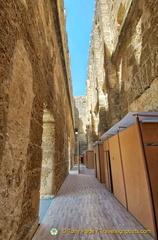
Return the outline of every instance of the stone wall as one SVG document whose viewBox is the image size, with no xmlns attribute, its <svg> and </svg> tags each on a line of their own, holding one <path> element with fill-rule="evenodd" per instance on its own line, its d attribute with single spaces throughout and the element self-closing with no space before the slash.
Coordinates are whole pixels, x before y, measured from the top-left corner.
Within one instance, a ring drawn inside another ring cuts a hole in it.
<svg viewBox="0 0 158 240">
<path fill-rule="evenodd" d="M 76 135 L 76 141 L 75 150 L 75 154 L 78 155 L 80 151 L 80 155 L 81 154 L 86 150 L 87 150 L 87 145 L 86 128 L 87 130 L 86 121 L 86 96 L 74 96 L 75 110 L 75 128 L 78 129 L 78 135 Z"/>
<path fill-rule="evenodd" d="M 66 177 L 71 166 L 74 154 L 74 131 L 73 102 L 71 90 L 71 79 L 69 67 L 69 55 L 67 47 L 64 23 L 64 11 L 62 1 L 53 1 L 49 0 L 43 1 L 13 0 L 0 1 L 0 50 L 1 59 L 0 62 L 0 77 L 1 81 L 0 90 L 0 200 L 1 204 L 0 223 L 0 239 L 11 240 L 31 239 L 31 237 L 38 225 L 38 212 L 40 193 L 41 167 L 43 166 L 42 185 L 49 183 L 48 178 L 51 179 L 51 186 L 46 194 L 54 195 L 58 190 Z M 47 119 L 49 113 L 52 119 Z M 46 146 L 44 142 L 49 142 Z"/>
<path fill-rule="evenodd" d="M 97 0 L 93 25 L 89 55 L 89 61 L 87 85 L 87 120 L 89 127 L 88 136 L 89 142 L 88 141 L 89 149 L 95 139 L 100 137 L 102 133 L 108 129 L 126 115 L 127 111 L 158 111 L 158 96 L 157 92 L 158 88 L 157 57 L 157 38 L 156 31 L 158 12 L 158 1 L 136 0 L 115 0 L 111 1 L 105 0 Z"/>
</svg>

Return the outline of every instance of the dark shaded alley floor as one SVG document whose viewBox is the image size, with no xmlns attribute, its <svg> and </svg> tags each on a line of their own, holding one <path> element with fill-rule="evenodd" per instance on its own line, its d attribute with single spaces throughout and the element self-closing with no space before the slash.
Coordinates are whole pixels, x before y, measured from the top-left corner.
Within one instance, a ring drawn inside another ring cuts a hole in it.
<svg viewBox="0 0 158 240">
<path fill-rule="evenodd" d="M 94 175 L 94 170 L 88 169 L 82 166 L 81 170 L 82 174 L 78 174 L 77 167 L 76 165 L 66 179 L 62 186 L 49 208 L 33 239 L 34 240 L 57 240 L 55 239 L 64 240 L 98 240 L 102 239 L 111 240 L 153 240 L 151 235 L 144 233 L 140 234 L 136 233 L 121 234 L 117 233 L 106 233 L 106 230 L 142 230 L 143 228 L 134 217 L 131 216 L 126 210 L 114 197 L 109 191 L 107 191 L 104 185 L 98 182 Z M 58 228 L 59 232 L 55 237 L 50 234 L 50 229 L 53 227 Z M 76 233 L 70 233 L 71 230 L 76 230 Z M 85 230 L 93 230 L 91 233 L 87 231 Z"/>
</svg>

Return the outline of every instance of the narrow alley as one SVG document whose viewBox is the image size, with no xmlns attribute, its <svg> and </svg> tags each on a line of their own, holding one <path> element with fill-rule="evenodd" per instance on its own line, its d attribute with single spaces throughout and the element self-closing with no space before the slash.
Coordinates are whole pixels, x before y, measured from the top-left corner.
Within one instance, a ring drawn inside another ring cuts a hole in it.
<svg viewBox="0 0 158 240">
<path fill-rule="evenodd" d="M 24 0 L 0 0 L 0 240 L 142 240 L 158 240 L 158 60 L 157 28 L 158 20 L 158 0 Z M 75 37 L 70 38 L 69 26 L 73 22 L 73 32 Z M 49 208 L 44 217 L 46 207 L 42 209 L 42 202 Z M 80 63 L 85 65 L 84 77 L 79 73 L 84 70 Z M 87 39 L 84 30 L 90 29 Z M 76 50 L 79 55 L 71 53 L 72 48 Z M 87 46 L 86 54 L 81 54 L 85 47 Z M 81 163 L 81 171 L 77 170 Z M 84 87 L 81 92 L 81 82 Z M 83 20 L 78 22 L 78 17 Z M 82 57 L 86 57 L 85 62 Z"/>
<path fill-rule="evenodd" d="M 135 218 L 131 215 L 126 210 L 114 197 L 110 192 L 106 190 L 105 186 L 96 179 L 94 175 L 94 169 L 87 169 L 83 164 L 81 167 L 81 174 L 78 174 L 78 166 L 75 165 L 66 179 L 52 203 L 47 212 L 33 239 L 34 240 L 51 240 L 55 239 L 62 240 L 99 240 L 103 239 L 110 240 L 154 240 L 149 234 L 143 233 L 142 234 L 134 233 L 123 234 L 117 233 L 106 233 L 106 230 L 135 230 L 139 231 L 144 229 Z M 50 229 L 55 226 L 60 232 L 55 236 L 50 235 Z"/>
</svg>

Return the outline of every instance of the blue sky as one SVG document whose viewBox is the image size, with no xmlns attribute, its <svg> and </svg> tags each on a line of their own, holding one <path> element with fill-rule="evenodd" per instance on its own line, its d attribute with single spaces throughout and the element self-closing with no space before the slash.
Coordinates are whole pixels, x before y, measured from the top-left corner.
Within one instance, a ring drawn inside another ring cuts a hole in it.
<svg viewBox="0 0 158 240">
<path fill-rule="evenodd" d="M 92 26 L 92 21 L 94 13 L 95 1 L 96 0 L 64 0 L 64 3 L 66 11 L 67 27 L 66 25 L 67 30 L 69 47 L 71 62 L 71 71 L 73 86 L 73 93 L 75 96 L 78 95 L 84 95 L 85 93 L 86 83 L 87 69 L 88 63 L 89 45 L 90 37 Z"/>
</svg>

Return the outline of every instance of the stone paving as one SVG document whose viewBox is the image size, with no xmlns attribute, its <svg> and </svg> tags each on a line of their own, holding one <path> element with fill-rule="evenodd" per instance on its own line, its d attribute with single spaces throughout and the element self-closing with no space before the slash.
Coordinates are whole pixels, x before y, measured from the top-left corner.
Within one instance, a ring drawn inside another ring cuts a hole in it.
<svg viewBox="0 0 158 240">
<path fill-rule="evenodd" d="M 74 167 L 66 179 L 52 203 L 49 208 L 45 217 L 44 218 L 32 240 L 99 240 L 103 239 L 108 240 L 154 240 L 149 234 L 127 233 L 129 234 L 110 233 L 106 233 L 106 230 L 140 230 L 144 229 L 137 221 L 136 219 L 129 214 L 126 210 L 114 197 L 109 191 L 107 191 L 104 185 L 98 182 L 94 175 L 94 170 L 88 169 L 82 166 L 81 169 L 81 174 L 78 175 L 77 166 Z M 58 228 L 59 232 L 55 237 L 50 234 L 50 229 L 53 227 Z"/>
</svg>

